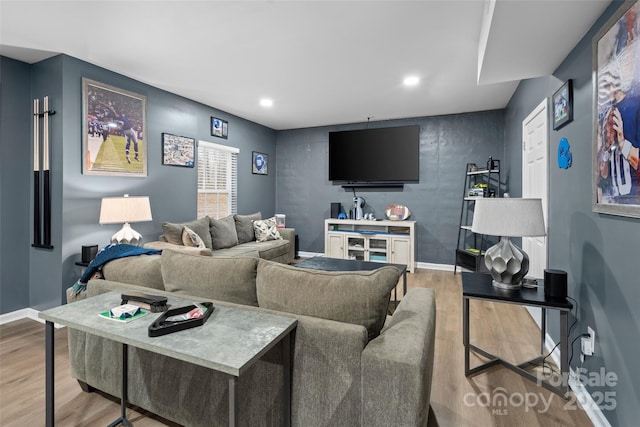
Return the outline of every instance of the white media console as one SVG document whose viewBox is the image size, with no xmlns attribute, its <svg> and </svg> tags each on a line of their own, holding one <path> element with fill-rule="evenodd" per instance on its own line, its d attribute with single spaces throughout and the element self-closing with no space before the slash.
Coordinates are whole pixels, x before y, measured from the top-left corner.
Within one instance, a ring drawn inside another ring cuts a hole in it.
<svg viewBox="0 0 640 427">
<path fill-rule="evenodd" d="M 375 262 L 401 264 L 407 265 L 407 270 L 413 274 L 415 267 L 415 221 L 363 220 L 325 219 L 325 256 L 334 258 L 353 259 Z"/>
</svg>

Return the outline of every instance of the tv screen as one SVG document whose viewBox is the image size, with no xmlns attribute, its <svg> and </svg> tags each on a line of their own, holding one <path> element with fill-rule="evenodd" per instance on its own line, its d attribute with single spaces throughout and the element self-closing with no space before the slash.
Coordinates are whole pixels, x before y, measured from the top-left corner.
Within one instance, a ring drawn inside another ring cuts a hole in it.
<svg viewBox="0 0 640 427">
<path fill-rule="evenodd" d="M 331 132 L 329 134 L 329 180 L 350 183 L 388 183 L 415 182 L 419 181 L 419 161 L 420 157 L 419 142 L 419 125 L 410 126 Z"/>
</svg>

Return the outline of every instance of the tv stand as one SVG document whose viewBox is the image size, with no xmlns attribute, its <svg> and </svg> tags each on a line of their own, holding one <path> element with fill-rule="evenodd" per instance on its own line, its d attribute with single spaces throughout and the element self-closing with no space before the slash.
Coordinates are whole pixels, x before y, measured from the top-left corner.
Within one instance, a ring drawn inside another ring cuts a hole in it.
<svg viewBox="0 0 640 427">
<path fill-rule="evenodd" d="M 365 220 L 357 220 L 325 219 L 325 256 L 333 258 L 354 259 L 363 261 L 398 264 L 405 264 L 409 272 L 413 273 L 415 269 L 415 221 Z"/>
</svg>

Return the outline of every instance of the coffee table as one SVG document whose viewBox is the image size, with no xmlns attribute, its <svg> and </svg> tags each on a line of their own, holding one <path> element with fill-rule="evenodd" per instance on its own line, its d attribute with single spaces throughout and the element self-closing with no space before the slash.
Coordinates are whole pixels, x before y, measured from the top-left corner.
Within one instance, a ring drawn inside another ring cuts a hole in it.
<svg viewBox="0 0 640 427">
<path fill-rule="evenodd" d="M 290 335 L 297 325 L 297 319 L 255 311 L 216 305 L 205 325 L 154 338 L 148 337 L 148 326 L 162 313 L 152 313 L 126 323 L 102 318 L 98 314 L 121 304 L 120 292 L 110 292 L 40 312 L 38 316 L 46 321 L 46 427 L 54 426 L 54 351 L 53 344 L 54 322 L 75 329 L 123 343 L 121 416 L 109 426 L 123 425 L 131 426 L 126 417 L 128 361 L 127 353 L 129 345 L 215 370 L 228 375 L 229 399 L 229 426 L 236 426 L 239 412 L 238 402 L 238 378 L 262 356 L 279 342 L 283 340 L 283 382 L 284 386 L 283 415 L 286 426 L 290 425 L 291 384 Z M 167 302 L 174 308 L 192 304 L 192 300 L 170 297 Z M 200 342 L 198 346 L 180 345 L 185 340 Z"/>
<path fill-rule="evenodd" d="M 403 297 L 407 293 L 407 266 L 403 264 L 397 264 L 374 262 L 346 259 L 317 256 L 305 260 L 299 263 L 294 264 L 295 267 L 328 271 L 371 271 L 386 266 L 392 266 L 398 269 L 403 276 Z M 397 303 L 397 291 L 394 286 L 394 295 L 395 303 Z"/>
</svg>

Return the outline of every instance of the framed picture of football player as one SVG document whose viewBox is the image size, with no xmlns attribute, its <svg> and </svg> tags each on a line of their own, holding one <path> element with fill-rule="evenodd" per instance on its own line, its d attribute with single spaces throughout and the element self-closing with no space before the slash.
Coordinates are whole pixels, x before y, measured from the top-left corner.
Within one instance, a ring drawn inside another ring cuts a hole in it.
<svg viewBox="0 0 640 427">
<path fill-rule="evenodd" d="M 82 82 L 83 123 L 82 128 L 82 169 L 84 175 L 110 175 L 138 177 L 147 177 L 146 124 L 146 97 L 141 95 L 84 78 Z"/>
<path fill-rule="evenodd" d="M 638 0 L 625 2 L 593 39 L 593 72 L 594 80 L 593 109 L 594 113 L 593 150 L 593 211 L 603 213 L 634 217 L 640 217 L 640 181 L 639 158 L 640 136 L 640 18 L 640 4 Z"/>
</svg>

